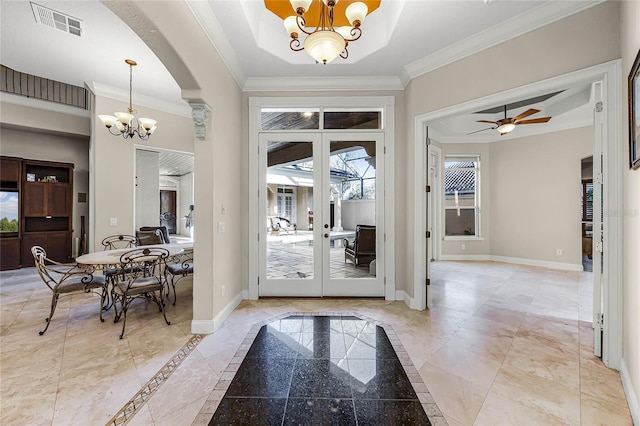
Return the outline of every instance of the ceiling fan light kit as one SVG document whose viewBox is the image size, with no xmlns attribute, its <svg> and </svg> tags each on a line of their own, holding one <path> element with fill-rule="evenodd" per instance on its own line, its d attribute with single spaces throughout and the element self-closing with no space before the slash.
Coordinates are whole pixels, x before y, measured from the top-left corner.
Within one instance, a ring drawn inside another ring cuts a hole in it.
<svg viewBox="0 0 640 426">
<path fill-rule="evenodd" d="M 345 60 L 348 56 L 348 44 L 357 40 L 361 37 L 362 33 L 361 25 L 369 11 L 367 4 L 363 2 L 352 2 L 346 7 L 345 15 L 351 26 L 334 26 L 334 8 L 339 0 L 289 0 L 296 15 L 289 16 L 284 19 L 284 26 L 291 38 L 290 45 L 291 50 L 296 51 L 305 50 L 316 62 L 326 64 L 340 56 Z M 318 22 L 314 29 L 308 27 L 304 17 L 312 6 L 320 7 Z M 307 35 L 302 43 L 299 37 L 303 33 Z M 347 3 L 350 0 L 342 0 Z"/>
<path fill-rule="evenodd" d="M 504 114 L 505 118 L 497 121 L 483 120 L 477 120 L 476 122 L 493 124 L 495 126 L 469 133 L 468 135 L 488 130 L 497 130 L 501 136 L 511 133 L 517 125 L 526 124 L 536 124 L 545 123 L 551 120 L 552 117 L 545 117 L 534 119 L 524 120 L 524 118 L 537 113 L 541 111 L 535 108 L 531 108 L 516 116 L 511 118 L 507 117 L 507 105 L 504 106 Z"/>
<path fill-rule="evenodd" d="M 123 136 L 125 139 L 132 138 L 136 135 L 143 140 L 147 140 L 153 134 L 157 127 L 156 120 L 149 118 L 135 118 L 135 111 L 132 106 L 132 68 L 138 64 L 133 60 L 127 58 L 124 62 L 130 66 L 130 76 L 129 105 L 126 112 L 116 112 L 112 115 L 98 115 L 98 117 L 107 128 L 112 135 L 117 136 Z"/>
</svg>

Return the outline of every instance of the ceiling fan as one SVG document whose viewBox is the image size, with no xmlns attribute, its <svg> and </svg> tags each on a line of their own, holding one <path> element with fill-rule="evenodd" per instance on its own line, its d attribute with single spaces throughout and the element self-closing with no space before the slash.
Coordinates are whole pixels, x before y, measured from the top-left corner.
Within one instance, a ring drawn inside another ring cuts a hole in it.
<svg viewBox="0 0 640 426">
<path fill-rule="evenodd" d="M 520 114 L 512 118 L 507 117 L 507 107 L 505 104 L 504 111 L 505 118 L 498 121 L 481 120 L 477 120 L 477 122 L 494 124 L 495 126 L 468 133 L 468 135 L 480 132 L 482 131 L 495 129 L 499 132 L 501 136 L 509 133 L 514 130 L 516 125 L 525 124 L 535 124 L 548 122 L 553 117 L 546 117 L 524 120 L 524 118 L 537 113 L 541 111 L 533 108 L 527 110 Z"/>
</svg>

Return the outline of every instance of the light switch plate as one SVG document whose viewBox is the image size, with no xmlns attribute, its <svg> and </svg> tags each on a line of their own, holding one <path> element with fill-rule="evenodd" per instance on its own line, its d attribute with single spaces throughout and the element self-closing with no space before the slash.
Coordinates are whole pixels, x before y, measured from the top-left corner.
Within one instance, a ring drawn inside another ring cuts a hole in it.
<svg viewBox="0 0 640 426">
<path fill-rule="evenodd" d="M 117 226 L 117 218 L 110 218 L 110 226 L 115 227 L 113 226 Z"/>
</svg>

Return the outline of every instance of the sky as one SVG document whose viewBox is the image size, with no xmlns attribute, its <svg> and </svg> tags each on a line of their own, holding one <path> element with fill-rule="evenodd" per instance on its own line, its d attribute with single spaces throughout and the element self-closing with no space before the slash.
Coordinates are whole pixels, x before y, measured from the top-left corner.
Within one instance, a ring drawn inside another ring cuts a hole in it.
<svg viewBox="0 0 640 426">
<path fill-rule="evenodd" d="M 18 219 L 18 192 L 10 192 L 0 191 L 0 218 L 7 217 L 10 221 L 14 219 Z"/>
</svg>

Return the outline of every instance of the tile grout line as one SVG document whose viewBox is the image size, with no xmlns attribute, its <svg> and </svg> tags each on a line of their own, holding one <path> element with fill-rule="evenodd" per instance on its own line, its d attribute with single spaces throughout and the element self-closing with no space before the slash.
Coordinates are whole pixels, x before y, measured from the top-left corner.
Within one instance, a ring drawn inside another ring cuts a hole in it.
<svg viewBox="0 0 640 426">
<path fill-rule="evenodd" d="M 197 334 L 192 336 L 160 370 L 109 420 L 105 426 L 116 426 L 125 425 L 133 418 L 152 396 L 190 354 L 195 350 L 197 346 L 203 339 L 203 335 Z"/>
<path fill-rule="evenodd" d="M 287 312 L 264 320 L 254 324 L 248 332 L 238 348 L 232 359 L 226 367 L 200 412 L 193 421 L 192 426 L 198 425 L 205 419 L 209 422 L 215 412 L 234 376 L 245 357 L 248 349 L 253 343 L 261 327 L 277 320 L 292 316 L 354 316 L 383 328 L 398 358 L 425 413 L 433 426 L 447 426 L 448 424 L 445 418 L 409 356 L 392 326 L 363 314 L 355 311 L 325 311 L 321 312 Z"/>
</svg>

